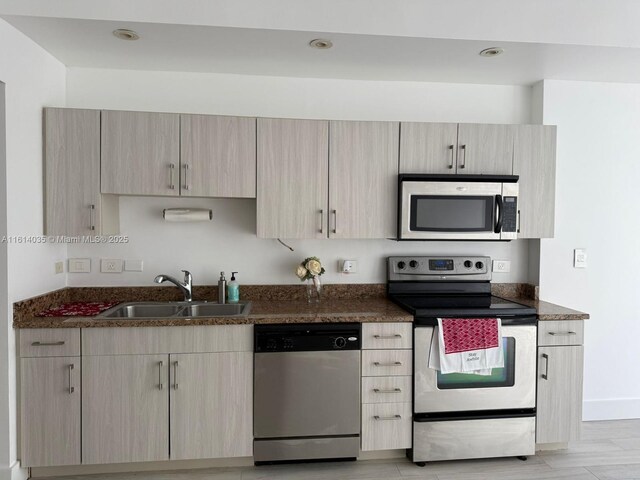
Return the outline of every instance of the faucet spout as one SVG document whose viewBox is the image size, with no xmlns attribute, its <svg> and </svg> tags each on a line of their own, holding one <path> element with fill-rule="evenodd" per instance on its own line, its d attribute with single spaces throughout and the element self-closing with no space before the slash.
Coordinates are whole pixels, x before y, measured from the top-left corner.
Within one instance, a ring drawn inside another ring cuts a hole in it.
<svg viewBox="0 0 640 480">
<path fill-rule="evenodd" d="M 166 281 L 172 283 L 178 287 L 182 292 L 184 296 L 184 301 L 190 302 L 193 300 L 192 293 L 192 276 L 190 272 L 185 270 L 181 270 L 184 274 L 184 282 L 181 282 L 173 277 L 165 274 L 160 274 L 155 277 L 154 282 L 160 284 Z"/>
</svg>

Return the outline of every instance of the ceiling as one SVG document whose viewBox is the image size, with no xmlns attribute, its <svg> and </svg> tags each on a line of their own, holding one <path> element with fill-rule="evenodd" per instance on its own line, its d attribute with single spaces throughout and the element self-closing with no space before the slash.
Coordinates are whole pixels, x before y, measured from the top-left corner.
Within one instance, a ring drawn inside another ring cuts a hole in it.
<svg viewBox="0 0 640 480">
<path fill-rule="evenodd" d="M 542 79 L 559 79 L 640 83 L 640 36 L 627 34 L 621 26 L 640 21 L 640 2 L 610 0 L 597 2 L 611 7 L 601 16 L 584 17 L 584 10 L 575 9 L 571 14 L 572 21 L 557 28 L 561 18 L 548 15 L 542 29 L 531 26 L 542 19 L 530 13 L 528 21 L 520 17 L 521 25 L 497 23 L 494 17 L 515 15 L 512 1 L 508 14 L 498 11 L 487 17 L 487 12 L 470 22 L 471 15 L 481 3 L 485 8 L 498 7 L 505 0 L 441 0 L 404 0 L 400 3 L 389 0 L 368 0 L 370 11 L 354 21 L 353 15 L 344 18 L 326 13 L 312 18 L 303 15 L 297 24 L 284 13 L 280 20 L 271 12 L 259 21 L 254 12 L 243 16 L 233 9 L 241 4 L 264 8 L 276 0 L 209 0 L 155 1 L 156 9 L 145 11 L 148 0 L 138 0 L 134 9 L 129 1 L 97 0 L 42 2 L 38 0 L 5 1 L 0 8 L 1 17 L 30 37 L 69 67 L 228 73 L 281 76 L 379 80 L 424 81 L 528 85 Z M 455 19 L 468 28 L 445 32 L 434 19 L 435 13 Z M 400 5 L 405 3 L 418 12 L 418 7 L 431 6 L 433 15 L 425 16 L 422 23 L 409 16 L 411 8 L 389 9 L 390 4 Z M 110 33 L 117 28 L 129 28 L 141 34 L 139 41 L 121 41 Z M 335 46 L 328 50 L 311 49 L 307 43 L 314 38 L 329 38 Z M 494 46 L 505 48 L 505 54 L 492 58 L 478 56 L 479 50 Z M 548 0 L 528 1 L 518 1 L 521 17 L 532 4 L 541 5 Z M 305 0 L 277 0 L 280 7 L 292 3 L 318 6 Z M 566 7 L 575 0 L 555 0 L 554 5 Z M 437 24 L 429 33 L 419 29 L 418 25 Z M 178 5 L 197 7 L 194 11 L 173 9 Z M 340 1 L 352 8 L 362 0 Z M 211 6 L 217 7 L 219 15 L 212 18 Z M 334 0 L 325 0 L 325 7 L 335 6 Z M 593 4 L 592 0 L 580 0 L 582 6 Z M 380 21 L 389 10 L 388 22 Z M 326 28 L 312 31 L 311 26 Z"/>
</svg>

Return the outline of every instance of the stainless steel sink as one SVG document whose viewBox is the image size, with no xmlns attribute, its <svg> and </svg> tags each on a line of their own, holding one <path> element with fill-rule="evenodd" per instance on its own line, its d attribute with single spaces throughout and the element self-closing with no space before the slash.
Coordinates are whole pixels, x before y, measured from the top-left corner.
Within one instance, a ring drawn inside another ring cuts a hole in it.
<svg viewBox="0 0 640 480">
<path fill-rule="evenodd" d="M 220 304 L 213 302 L 129 302 L 117 305 L 95 317 L 97 320 L 124 319 L 138 320 L 151 319 L 176 318 L 193 318 L 227 316 L 247 316 L 251 308 L 251 302 L 232 304 Z"/>
</svg>

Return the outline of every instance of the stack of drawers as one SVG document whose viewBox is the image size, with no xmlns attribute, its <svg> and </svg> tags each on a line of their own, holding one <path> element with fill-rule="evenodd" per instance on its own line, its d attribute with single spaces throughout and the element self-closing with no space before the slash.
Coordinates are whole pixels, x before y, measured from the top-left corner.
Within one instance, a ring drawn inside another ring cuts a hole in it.
<svg viewBox="0 0 640 480">
<path fill-rule="evenodd" d="M 412 323 L 364 323 L 362 332 L 362 451 L 411 448 L 412 391 L 412 338 L 413 328 Z"/>
</svg>

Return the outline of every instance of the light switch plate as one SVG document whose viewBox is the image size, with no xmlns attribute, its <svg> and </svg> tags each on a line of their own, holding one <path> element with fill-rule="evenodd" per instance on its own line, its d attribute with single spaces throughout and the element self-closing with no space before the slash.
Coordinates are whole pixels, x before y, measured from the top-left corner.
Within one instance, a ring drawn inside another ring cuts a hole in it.
<svg viewBox="0 0 640 480">
<path fill-rule="evenodd" d="M 68 258 L 68 273 L 90 273 L 91 269 L 91 258 Z"/>
<path fill-rule="evenodd" d="M 124 263 L 124 269 L 125 271 L 136 272 L 142 272 L 143 270 L 143 261 L 141 260 L 133 260 L 127 259 Z"/>
<path fill-rule="evenodd" d="M 493 272 L 502 273 L 506 273 L 510 272 L 510 263 L 512 263 L 508 260 L 493 260 L 492 265 L 492 270 Z"/>
<path fill-rule="evenodd" d="M 579 249 L 574 249 L 574 268 L 586 268 L 587 266 L 587 256 L 586 249 L 582 248 L 577 248 Z"/>
<path fill-rule="evenodd" d="M 344 260 L 339 263 L 341 263 L 340 268 L 340 272 L 346 274 L 352 274 L 357 273 L 357 261 L 355 260 Z"/>
<path fill-rule="evenodd" d="M 62 261 L 58 261 L 54 263 L 55 274 L 60 274 L 64 272 L 64 262 Z"/>
<path fill-rule="evenodd" d="M 123 270 L 123 260 L 119 259 L 101 259 L 101 273 L 121 273 Z"/>
</svg>

